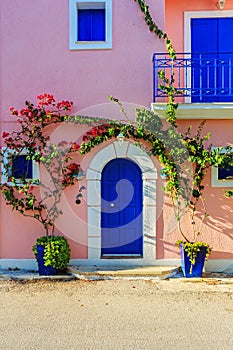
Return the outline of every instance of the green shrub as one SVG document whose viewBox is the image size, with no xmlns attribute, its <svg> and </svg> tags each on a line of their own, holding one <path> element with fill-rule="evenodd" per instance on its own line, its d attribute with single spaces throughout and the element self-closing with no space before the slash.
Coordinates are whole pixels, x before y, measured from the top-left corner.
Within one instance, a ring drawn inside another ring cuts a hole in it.
<svg viewBox="0 0 233 350">
<path fill-rule="evenodd" d="M 68 242 L 66 238 L 62 236 L 44 236 L 39 238 L 38 238 L 35 245 L 34 244 L 32 249 L 34 253 L 36 260 L 37 258 L 37 250 L 36 246 L 41 245 L 45 247 L 44 256 L 44 262 L 45 266 L 51 266 L 57 269 L 65 269 L 67 266 L 69 262 L 70 258 L 70 248 Z"/>
</svg>

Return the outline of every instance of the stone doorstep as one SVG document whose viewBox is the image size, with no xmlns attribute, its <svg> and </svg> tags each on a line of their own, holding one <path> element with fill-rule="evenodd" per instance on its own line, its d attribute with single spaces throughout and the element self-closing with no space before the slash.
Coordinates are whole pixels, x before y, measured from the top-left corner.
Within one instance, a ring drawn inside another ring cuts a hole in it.
<svg viewBox="0 0 233 350">
<path fill-rule="evenodd" d="M 170 266 L 169 267 L 159 266 L 154 266 L 132 267 L 128 267 L 100 266 L 101 267 L 95 266 L 80 266 L 78 267 L 74 266 L 70 266 L 68 269 L 69 272 L 73 274 L 78 278 L 82 276 L 83 277 L 91 277 L 89 276 L 97 277 L 163 277 L 168 276 L 174 273 L 179 271 L 179 267 L 175 266 L 174 267 Z"/>
</svg>

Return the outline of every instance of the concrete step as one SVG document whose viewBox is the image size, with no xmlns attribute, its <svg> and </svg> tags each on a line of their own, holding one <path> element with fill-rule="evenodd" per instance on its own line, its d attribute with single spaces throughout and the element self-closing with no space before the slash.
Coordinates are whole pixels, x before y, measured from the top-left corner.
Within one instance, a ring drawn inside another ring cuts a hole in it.
<svg viewBox="0 0 233 350">
<path fill-rule="evenodd" d="M 104 279 L 129 278 L 149 278 L 156 277 L 164 279 L 173 274 L 179 271 L 180 268 L 177 266 L 140 266 L 142 267 L 136 266 L 135 267 L 123 266 L 69 266 L 68 271 L 69 273 L 73 274 L 76 278 L 81 279 Z"/>
</svg>

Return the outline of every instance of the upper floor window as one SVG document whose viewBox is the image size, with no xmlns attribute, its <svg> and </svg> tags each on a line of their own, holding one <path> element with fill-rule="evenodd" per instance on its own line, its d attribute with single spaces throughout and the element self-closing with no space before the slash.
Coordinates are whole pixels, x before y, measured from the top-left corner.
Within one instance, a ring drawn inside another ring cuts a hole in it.
<svg viewBox="0 0 233 350">
<path fill-rule="evenodd" d="M 108 49 L 112 48 L 112 0 L 104 0 L 100 1 L 92 0 L 87 1 L 81 0 L 70 0 L 70 49 L 73 50 L 98 49 Z"/>
</svg>

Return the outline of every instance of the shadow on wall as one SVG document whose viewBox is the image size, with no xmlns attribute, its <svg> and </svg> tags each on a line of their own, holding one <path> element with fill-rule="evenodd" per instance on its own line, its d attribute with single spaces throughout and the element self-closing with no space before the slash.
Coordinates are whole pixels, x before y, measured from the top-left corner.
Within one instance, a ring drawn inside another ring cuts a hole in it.
<svg viewBox="0 0 233 350">
<path fill-rule="evenodd" d="M 212 191 L 206 195 L 207 211 L 210 217 L 206 221 L 206 226 L 209 227 L 216 232 L 219 233 L 219 238 L 220 244 L 222 240 L 228 239 L 233 240 L 233 198 L 225 198 L 222 189 L 216 189 L 212 188 Z M 232 252 L 233 250 L 233 242 L 232 244 Z"/>
<path fill-rule="evenodd" d="M 210 260 L 213 259 L 233 259 L 233 251 L 232 253 L 223 251 L 218 251 L 213 249 L 209 258 Z"/>
<path fill-rule="evenodd" d="M 211 193 L 210 191 L 205 194 L 205 199 L 206 210 L 209 215 L 209 217 L 204 220 L 204 226 L 200 225 L 201 233 L 200 240 L 208 242 L 212 248 L 210 259 L 233 259 L 233 198 L 225 198 L 224 195 L 223 190 L 218 188 L 211 188 Z M 177 258 L 178 251 L 175 245 L 176 239 L 181 239 L 179 234 L 176 229 L 171 233 L 171 237 L 165 232 L 166 228 L 167 214 L 166 208 L 157 218 L 157 253 L 156 255 L 158 259 L 171 258 Z M 165 207 L 170 210 L 172 210 L 170 203 L 166 203 Z M 196 215 L 201 221 L 201 216 L 202 212 Z M 183 224 L 185 225 L 185 220 Z"/>
</svg>

